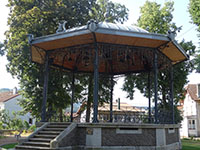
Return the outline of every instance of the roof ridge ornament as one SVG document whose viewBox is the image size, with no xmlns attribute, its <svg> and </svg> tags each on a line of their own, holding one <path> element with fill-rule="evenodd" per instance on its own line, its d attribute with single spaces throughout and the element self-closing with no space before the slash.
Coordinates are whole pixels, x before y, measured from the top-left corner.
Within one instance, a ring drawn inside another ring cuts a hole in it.
<svg viewBox="0 0 200 150">
<path fill-rule="evenodd" d="M 33 39 L 34 39 L 34 35 L 32 34 L 27 34 L 28 38 L 28 42 L 30 45 Z"/>
<path fill-rule="evenodd" d="M 88 20 L 87 27 L 91 32 L 97 31 L 96 30 L 98 27 L 98 22 L 92 19 L 89 21 Z"/>
<path fill-rule="evenodd" d="M 56 31 L 56 33 L 65 32 L 66 30 L 66 26 L 65 28 L 67 21 L 62 22 L 64 23 L 59 23 L 58 28 Z"/>
<path fill-rule="evenodd" d="M 174 28 L 172 32 L 172 30 L 168 30 L 168 36 L 170 39 L 170 40 L 174 41 L 175 39 L 176 34 L 177 36 L 177 30 L 179 33 L 182 28 L 182 26 L 179 27 L 175 28 Z"/>
</svg>

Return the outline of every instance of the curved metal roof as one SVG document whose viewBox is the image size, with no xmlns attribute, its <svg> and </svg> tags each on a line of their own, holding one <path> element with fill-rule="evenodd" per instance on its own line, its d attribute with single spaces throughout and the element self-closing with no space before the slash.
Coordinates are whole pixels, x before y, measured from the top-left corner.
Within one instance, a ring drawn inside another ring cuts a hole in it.
<svg viewBox="0 0 200 150">
<path fill-rule="evenodd" d="M 149 33 L 149 32 L 139 27 L 133 25 L 129 25 L 117 24 L 105 22 L 99 22 L 98 24 L 97 22 L 94 30 L 98 32 L 98 30 L 105 29 L 105 30 L 114 31 L 119 31 L 133 33 L 131 32 L 138 33 Z M 39 39 L 44 39 L 44 37 L 49 38 L 48 41 L 49 39 L 50 41 L 52 36 L 54 38 L 51 40 L 55 40 L 54 39 L 55 35 L 64 35 L 72 33 L 79 33 L 80 36 L 81 32 L 80 34 L 81 31 L 85 31 L 87 32 L 83 32 L 84 35 L 84 33 L 88 33 L 87 31 L 90 30 L 91 32 L 90 26 L 89 28 L 89 24 L 92 22 L 88 22 L 88 25 L 80 26 L 81 27 L 76 27 L 69 29 L 58 32 L 54 34 L 44 36 L 35 38 L 34 41 L 41 40 Z M 74 36 L 76 36 L 76 34 L 71 35 Z M 37 42 L 32 42 L 35 43 Z"/>
<path fill-rule="evenodd" d="M 145 33 L 149 33 L 149 32 L 139 27 L 133 25 L 129 25 L 117 24 L 105 22 L 100 22 L 99 24 L 98 22 L 97 28 L 101 28 L 115 30 L 121 31 L 136 32 Z"/>
</svg>

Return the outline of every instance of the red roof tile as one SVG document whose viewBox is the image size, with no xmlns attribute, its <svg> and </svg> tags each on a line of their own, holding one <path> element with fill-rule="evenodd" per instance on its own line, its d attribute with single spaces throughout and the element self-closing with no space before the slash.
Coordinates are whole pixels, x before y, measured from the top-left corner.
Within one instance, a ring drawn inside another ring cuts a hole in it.
<svg viewBox="0 0 200 150">
<path fill-rule="evenodd" d="M 13 94 L 13 92 L 3 92 L 1 93 L 0 94 L 0 102 L 5 102 L 13 98 L 18 96 L 20 94 L 16 93 L 18 94 Z"/>
<path fill-rule="evenodd" d="M 187 93 L 189 93 L 189 94 L 193 100 L 200 100 L 200 98 L 198 98 L 197 88 L 197 84 L 188 84 L 187 88 L 186 86 Z"/>
</svg>

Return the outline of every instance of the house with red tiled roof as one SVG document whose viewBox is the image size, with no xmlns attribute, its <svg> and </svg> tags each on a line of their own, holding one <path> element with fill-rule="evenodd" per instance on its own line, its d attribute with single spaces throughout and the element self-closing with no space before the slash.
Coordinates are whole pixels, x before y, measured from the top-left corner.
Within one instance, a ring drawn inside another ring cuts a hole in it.
<svg viewBox="0 0 200 150">
<path fill-rule="evenodd" d="M 16 88 L 14 88 L 13 91 L 5 92 L 1 92 L 0 95 L 0 111 L 4 110 L 8 113 L 11 118 L 13 117 L 13 112 L 18 113 L 16 112 L 22 111 L 23 108 L 18 104 L 19 100 L 22 99 L 22 96 L 18 93 Z M 23 121 L 26 121 L 31 125 L 35 123 L 35 118 L 34 120 L 30 113 L 27 113 L 27 114 L 20 116 L 22 115 L 16 116 L 19 118 Z"/>
<path fill-rule="evenodd" d="M 138 123 L 143 121 L 141 118 L 141 116 L 145 116 L 146 112 L 145 110 L 138 108 L 124 102 L 116 101 L 118 102 L 113 102 L 113 122 L 127 122 Z M 110 120 L 110 104 L 108 103 L 104 103 L 98 107 L 98 118 L 99 122 L 109 122 Z M 79 122 L 86 122 L 86 102 L 84 102 L 80 107 L 77 112 L 73 114 L 74 120 L 74 121 Z M 93 113 L 93 109 L 91 108 L 90 122 L 92 122 Z"/>
<path fill-rule="evenodd" d="M 189 137 L 193 136 L 198 137 L 200 136 L 200 84 L 188 84 L 185 89 L 186 89 L 185 98 L 185 99 L 180 101 L 180 105 L 179 107 L 182 112 L 183 119 L 182 124 L 181 122 L 182 127 L 180 130 L 180 135 L 183 137 Z"/>
</svg>

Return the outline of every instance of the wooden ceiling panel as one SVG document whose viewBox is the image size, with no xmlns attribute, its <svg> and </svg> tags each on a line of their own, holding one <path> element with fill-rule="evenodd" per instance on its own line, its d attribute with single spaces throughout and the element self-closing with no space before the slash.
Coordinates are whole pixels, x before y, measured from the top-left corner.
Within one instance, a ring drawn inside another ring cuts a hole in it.
<svg viewBox="0 0 200 150">
<path fill-rule="evenodd" d="M 166 56 L 172 60 L 174 61 L 172 62 L 178 62 L 186 59 L 185 58 L 185 57 L 177 48 L 171 41 L 168 45 L 168 47 L 165 47 L 162 51 Z"/>
<path fill-rule="evenodd" d="M 36 44 L 35 45 L 45 50 L 51 50 L 61 48 L 69 47 L 77 45 L 88 44 L 93 42 L 93 38 L 92 34 L 85 34 L 83 35 L 75 36 L 61 39 L 49 41 L 48 42 L 44 42 Z"/>
<path fill-rule="evenodd" d="M 37 63 L 42 64 L 44 63 L 45 52 L 42 50 L 32 46 L 31 50 L 32 56 L 32 61 Z"/>
<path fill-rule="evenodd" d="M 97 42 L 106 43 L 119 44 L 123 45 L 136 46 L 147 47 L 156 48 L 165 43 L 166 41 L 157 40 L 151 39 L 140 38 L 136 37 L 120 36 L 113 35 L 107 34 L 102 34 L 97 33 L 96 32 Z"/>
</svg>

